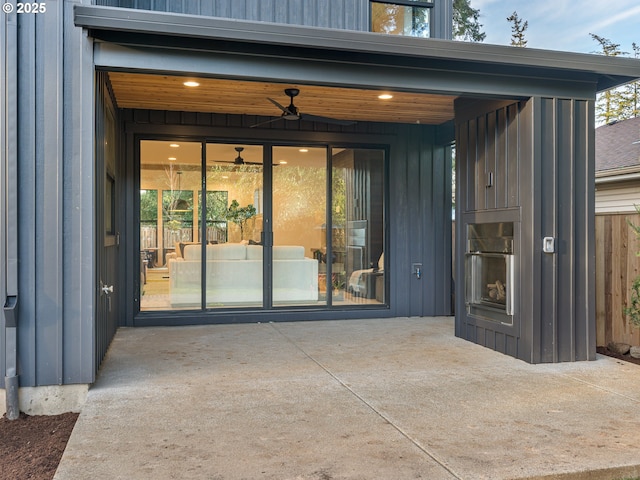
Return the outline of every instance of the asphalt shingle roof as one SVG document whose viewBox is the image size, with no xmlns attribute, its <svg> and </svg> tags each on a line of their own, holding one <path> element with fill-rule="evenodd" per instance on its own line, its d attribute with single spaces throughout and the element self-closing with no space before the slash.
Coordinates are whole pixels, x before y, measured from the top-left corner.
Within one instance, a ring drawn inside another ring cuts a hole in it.
<svg viewBox="0 0 640 480">
<path fill-rule="evenodd" d="M 640 166 L 640 117 L 609 124 L 598 127 L 595 132 L 596 171 L 602 171 L 618 169 L 627 167 Z"/>
</svg>

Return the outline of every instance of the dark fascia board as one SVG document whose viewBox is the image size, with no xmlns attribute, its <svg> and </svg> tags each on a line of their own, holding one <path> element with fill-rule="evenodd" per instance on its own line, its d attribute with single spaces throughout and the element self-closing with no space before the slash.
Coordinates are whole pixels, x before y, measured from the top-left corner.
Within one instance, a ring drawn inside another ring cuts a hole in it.
<svg viewBox="0 0 640 480">
<path fill-rule="evenodd" d="M 636 59 L 465 42 L 386 35 L 374 33 L 249 21 L 202 16 L 109 7 L 76 5 L 74 9 L 75 25 L 95 31 L 122 32 L 212 40 L 283 47 L 307 48 L 317 50 L 343 52 L 374 57 L 404 59 L 411 61 L 430 60 L 441 61 L 454 70 L 472 72 L 495 68 L 507 76 L 525 76 L 589 81 L 594 83 L 598 92 L 640 79 L 640 60 Z"/>
</svg>

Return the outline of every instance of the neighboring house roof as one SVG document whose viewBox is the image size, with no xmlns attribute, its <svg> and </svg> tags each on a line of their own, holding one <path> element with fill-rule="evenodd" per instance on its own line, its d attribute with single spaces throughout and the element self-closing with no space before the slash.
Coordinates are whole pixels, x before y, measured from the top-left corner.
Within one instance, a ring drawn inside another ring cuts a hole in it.
<svg viewBox="0 0 640 480">
<path fill-rule="evenodd" d="M 595 132 L 596 170 L 596 177 L 595 208 L 596 214 L 627 214 L 636 212 L 636 205 L 640 205 L 640 117 L 613 123 L 598 127 Z"/>
<path fill-rule="evenodd" d="M 626 171 L 636 168 L 640 170 L 640 117 L 612 123 L 598 127 L 595 132 L 596 172 L 602 175 L 615 174 L 619 174 L 623 173 L 622 168 Z"/>
</svg>

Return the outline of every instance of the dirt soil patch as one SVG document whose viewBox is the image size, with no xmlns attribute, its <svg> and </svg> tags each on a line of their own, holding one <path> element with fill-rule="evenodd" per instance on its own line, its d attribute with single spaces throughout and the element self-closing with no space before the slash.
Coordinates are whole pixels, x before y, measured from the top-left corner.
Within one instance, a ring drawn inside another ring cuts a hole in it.
<svg viewBox="0 0 640 480">
<path fill-rule="evenodd" d="M 51 480 L 55 473 L 76 421 L 78 417 L 78 413 L 68 413 L 52 416 L 29 416 L 22 413 L 18 419 L 11 421 L 4 416 L 0 419 L 0 480 L 7 480 L 28 479 L 33 480 Z"/>
</svg>

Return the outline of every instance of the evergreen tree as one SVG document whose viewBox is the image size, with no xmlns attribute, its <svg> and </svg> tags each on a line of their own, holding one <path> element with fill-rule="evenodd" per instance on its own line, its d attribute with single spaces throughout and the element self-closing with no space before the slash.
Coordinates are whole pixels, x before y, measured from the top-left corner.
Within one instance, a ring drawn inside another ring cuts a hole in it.
<svg viewBox="0 0 640 480">
<path fill-rule="evenodd" d="M 457 40 L 463 40 L 477 42 L 481 42 L 486 38 L 486 34 L 480 30 L 482 26 L 479 22 L 480 13 L 478 9 L 471 8 L 470 0 L 453 0 L 453 38 Z"/>
<path fill-rule="evenodd" d="M 596 119 L 602 121 L 607 124 L 613 121 L 621 120 L 620 115 L 620 107 L 624 102 L 622 90 L 618 88 L 606 91 L 598 96 L 596 102 Z M 590 33 L 591 38 L 600 45 L 601 51 L 597 52 L 606 56 L 619 56 L 624 54 L 620 49 L 620 45 L 613 42 L 606 38 Z"/>
<path fill-rule="evenodd" d="M 625 87 L 625 118 L 635 118 L 640 116 L 640 81 L 636 82 L 633 82 Z M 636 59 L 640 59 L 640 45 L 632 42 L 632 48 Z"/>
<path fill-rule="evenodd" d="M 513 46 L 522 47 L 526 47 L 528 42 L 525 38 L 525 32 L 528 27 L 528 21 L 524 21 L 524 24 L 515 10 L 511 16 L 507 17 L 507 21 L 512 22 L 511 31 L 512 29 L 511 44 Z"/>
</svg>

